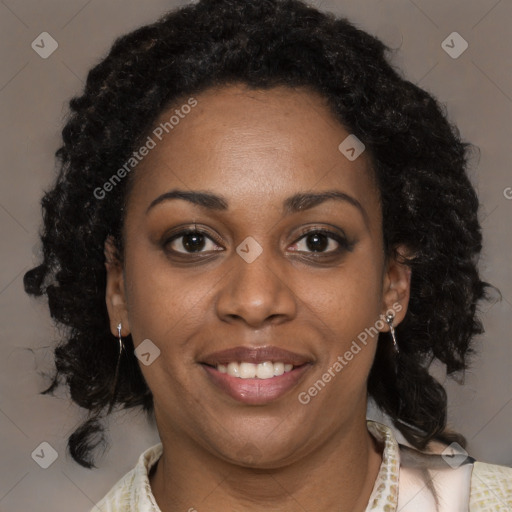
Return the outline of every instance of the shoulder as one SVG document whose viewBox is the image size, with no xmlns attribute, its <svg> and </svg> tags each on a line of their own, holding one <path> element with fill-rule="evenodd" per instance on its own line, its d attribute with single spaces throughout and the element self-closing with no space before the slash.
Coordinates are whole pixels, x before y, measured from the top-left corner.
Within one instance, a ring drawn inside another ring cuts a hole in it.
<svg viewBox="0 0 512 512">
<path fill-rule="evenodd" d="M 160 443 L 143 452 L 140 456 L 136 466 L 119 480 L 110 490 L 93 508 L 90 512 L 97 512 L 99 509 L 102 512 L 124 512 L 128 510 L 136 510 L 140 512 L 160 512 L 151 491 L 148 475 L 150 469 L 158 460 L 162 453 L 162 444 Z"/>
<path fill-rule="evenodd" d="M 507 510 L 512 509 L 512 468 L 475 461 L 471 480 L 470 503 L 470 512 L 476 512 L 490 510 L 490 506 L 498 507 L 491 510 Z"/>
</svg>

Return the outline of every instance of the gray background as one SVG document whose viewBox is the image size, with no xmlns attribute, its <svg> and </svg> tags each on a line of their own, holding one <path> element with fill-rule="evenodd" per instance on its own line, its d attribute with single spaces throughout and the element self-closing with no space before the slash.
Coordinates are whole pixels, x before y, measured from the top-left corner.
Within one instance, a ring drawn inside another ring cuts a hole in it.
<svg viewBox="0 0 512 512">
<path fill-rule="evenodd" d="M 85 413 L 68 400 L 65 390 L 57 398 L 37 394 L 47 383 L 39 373 L 53 368 L 49 346 L 59 334 L 51 324 L 46 304 L 28 297 L 22 289 L 22 274 L 35 263 L 38 251 L 37 234 L 40 224 L 40 197 L 51 182 L 55 173 L 54 153 L 58 146 L 69 99 L 82 90 L 88 69 L 103 56 L 117 36 L 153 20 L 179 3 L 167 0 L 67 0 L 1 0 L 0 5 L 1 54 L 0 83 L 1 134 L 0 241 L 0 350 L 0 512 L 29 511 L 88 511 L 120 477 L 132 468 L 143 449 L 159 441 L 155 430 L 138 411 L 118 413 L 111 422 L 111 447 L 94 472 L 80 467 L 65 453 L 66 440 Z M 450 424 L 469 438 L 469 452 L 480 460 L 512 466 L 512 397 L 510 323 L 512 311 L 511 235 L 512 205 L 512 182 L 510 150 L 512 91 L 510 34 L 512 3 L 508 0 L 444 0 L 403 0 L 317 1 L 316 6 L 345 16 L 398 50 L 393 60 L 410 80 L 424 87 L 446 104 L 450 119 L 459 126 L 463 137 L 479 147 L 481 153 L 472 160 L 470 172 L 482 202 L 481 216 L 485 245 L 481 266 L 484 279 L 500 287 L 504 300 L 482 308 L 487 333 L 480 338 L 479 351 L 463 387 L 451 381 L 447 384 L 450 406 Z M 47 469 L 40 468 L 30 456 L 43 440 L 51 444 L 59 458 Z M 457 60 L 449 56 L 440 45 L 455 30 L 469 43 L 469 47 Z M 30 45 L 45 30 L 58 42 L 58 48 L 47 60 L 40 57 Z M 443 368 L 435 367 L 436 375 L 444 382 Z"/>
</svg>

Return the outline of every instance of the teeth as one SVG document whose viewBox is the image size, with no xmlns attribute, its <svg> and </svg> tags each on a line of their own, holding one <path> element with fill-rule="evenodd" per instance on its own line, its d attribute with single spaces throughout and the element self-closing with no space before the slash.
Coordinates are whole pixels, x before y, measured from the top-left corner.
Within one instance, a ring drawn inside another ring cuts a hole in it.
<svg viewBox="0 0 512 512">
<path fill-rule="evenodd" d="M 231 376 L 246 379 L 258 378 L 259 379 L 268 379 L 273 377 L 282 375 L 287 372 L 291 371 L 293 368 L 293 364 L 285 364 L 281 362 L 277 362 L 273 363 L 271 361 L 255 364 L 247 362 L 231 362 L 227 365 L 218 364 L 216 368 L 221 373 L 226 373 Z"/>
<path fill-rule="evenodd" d="M 272 378 L 274 375 L 274 364 L 271 362 L 264 362 L 257 365 L 253 365 L 251 366 L 256 366 L 256 377 L 259 379 L 265 379 Z"/>
<path fill-rule="evenodd" d="M 273 364 L 273 372 L 274 376 L 279 376 L 283 374 L 285 370 L 285 366 L 284 363 L 280 362 L 278 362 Z"/>
<path fill-rule="evenodd" d="M 239 364 L 236 362 L 232 362 L 227 365 L 227 373 L 232 376 L 236 377 L 240 377 L 239 368 Z"/>
<path fill-rule="evenodd" d="M 257 369 L 256 365 L 254 364 L 249 363 L 245 362 L 241 362 L 239 365 L 239 377 L 243 379 L 254 378 L 256 377 Z"/>
</svg>

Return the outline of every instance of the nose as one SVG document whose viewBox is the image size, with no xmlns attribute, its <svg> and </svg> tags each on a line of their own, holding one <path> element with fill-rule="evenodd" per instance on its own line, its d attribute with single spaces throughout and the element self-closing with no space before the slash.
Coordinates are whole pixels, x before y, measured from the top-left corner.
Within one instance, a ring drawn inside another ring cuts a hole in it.
<svg viewBox="0 0 512 512">
<path fill-rule="evenodd" d="M 249 263 L 235 252 L 232 257 L 232 269 L 224 276 L 223 285 L 217 297 L 216 306 L 218 317 L 224 321 L 231 322 L 243 322 L 249 326 L 256 329 L 263 327 L 267 323 L 278 324 L 288 321 L 295 317 L 297 309 L 297 299 L 290 281 L 291 269 L 280 263 L 270 250 L 264 249 L 258 258 Z"/>
</svg>

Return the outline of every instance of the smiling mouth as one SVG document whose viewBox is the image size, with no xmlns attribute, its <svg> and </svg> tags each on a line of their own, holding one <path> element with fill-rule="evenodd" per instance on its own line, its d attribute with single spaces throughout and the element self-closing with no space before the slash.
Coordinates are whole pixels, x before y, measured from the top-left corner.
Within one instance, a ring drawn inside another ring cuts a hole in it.
<svg viewBox="0 0 512 512">
<path fill-rule="evenodd" d="M 219 391 L 237 401 L 250 405 L 263 405 L 278 400 L 298 385 L 303 379 L 308 370 L 314 366 L 314 358 L 309 355 L 293 352 L 277 346 L 265 346 L 255 347 L 241 345 L 212 353 L 202 357 L 198 361 L 205 372 L 209 382 Z"/>
</svg>

